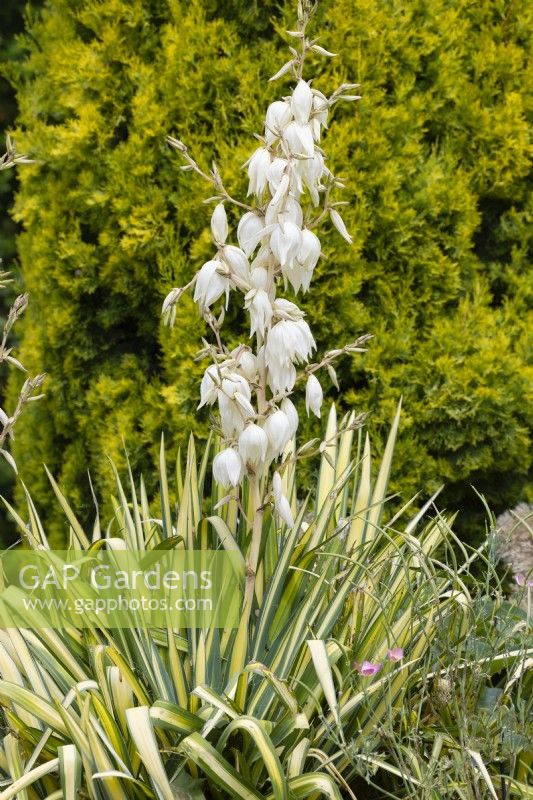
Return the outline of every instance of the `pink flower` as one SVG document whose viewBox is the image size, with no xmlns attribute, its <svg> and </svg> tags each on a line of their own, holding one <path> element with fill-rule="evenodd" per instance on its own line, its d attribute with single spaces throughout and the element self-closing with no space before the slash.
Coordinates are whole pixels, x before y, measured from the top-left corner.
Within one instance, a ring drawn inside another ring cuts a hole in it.
<svg viewBox="0 0 533 800">
<path fill-rule="evenodd" d="M 526 581 L 524 574 L 520 573 L 514 576 L 517 585 L 522 587 L 527 585 L 529 588 L 533 587 L 533 579 L 529 580 Z"/>
<path fill-rule="evenodd" d="M 363 661 L 361 665 L 361 663 L 354 662 L 354 667 L 359 674 L 366 677 L 374 675 L 382 669 L 382 665 L 378 663 L 372 663 L 368 661 Z"/>
<path fill-rule="evenodd" d="M 390 649 L 386 652 L 390 661 L 399 661 L 403 659 L 404 653 L 403 649 L 399 647 L 394 648 Z"/>
</svg>

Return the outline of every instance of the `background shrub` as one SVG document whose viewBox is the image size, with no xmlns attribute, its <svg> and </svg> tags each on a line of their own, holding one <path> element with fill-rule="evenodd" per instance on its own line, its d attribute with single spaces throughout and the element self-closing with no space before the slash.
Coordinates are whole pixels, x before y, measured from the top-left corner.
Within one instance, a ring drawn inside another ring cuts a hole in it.
<svg viewBox="0 0 533 800">
<path fill-rule="evenodd" d="M 12 65 L 9 76 L 18 89 L 20 147 L 42 162 L 23 171 L 14 216 L 25 228 L 18 245 L 25 282 L 32 298 L 20 354 L 32 372 L 48 372 L 47 398 L 22 420 L 14 450 L 20 470 L 49 523 L 59 531 L 42 466 L 46 462 L 83 515 L 92 516 L 87 468 L 103 493 L 113 480 L 104 454 L 123 464 L 123 440 L 133 463 L 147 474 L 156 460 L 160 431 L 165 430 L 171 449 L 183 442 L 190 428 L 202 435 L 207 419 L 195 413 L 200 365 L 191 365 L 202 330 L 189 297 L 182 300 L 172 334 L 159 325 L 160 302 L 170 287 L 184 284 L 210 253 L 208 210 L 201 206 L 206 186 L 178 171 L 179 160 L 163 143 L 168 132 L 179 136 L 205 164 L 214 156 L 230 191 L 241 192 L 245 184 L 241 166 L 249 155 L 265 106 L 277 93 L 263 80 L 287 60 L 278 34 L 293 17 L 293 4 L 260 3 L 164 0 L 54 0 L 29 25 L 24 63 Z M 531 374 L 527 367 L 527 321 L 532 279 L 527 267 L 530 151 L 528 142 L 530 5 L 525 2 L 359 0 L 324 0 L 320 12 L 325 47 L 341 42 L 342 60 L 317 64 L 316 87 L 353 79 L 363 84 L 361 104 L 338 109 L 329 149 L 334 170 L 346 177 L 347 223 L 354 236 L 354 247 L 330 241 L 307 311 L 321 349 L 339 345 L 368 330 L 376 336 L 366 357 L 343 361 L 339 378 L 346 402 L 360 410 L 370 409 L 372 434 L 383 437 L 401 393 L 405 409 L 392 486 L 406 498 L 419 488 L 429 491 L 446 481 L 445 505 L 463 510 L 459 528 L 468 536 L 482 510 L 470 485 L 485 493 L 496 512 L 532 494 L 527 485 Z M 235 337 L 243 336 L 244 319 L 234 316 Z"/>
</svg>

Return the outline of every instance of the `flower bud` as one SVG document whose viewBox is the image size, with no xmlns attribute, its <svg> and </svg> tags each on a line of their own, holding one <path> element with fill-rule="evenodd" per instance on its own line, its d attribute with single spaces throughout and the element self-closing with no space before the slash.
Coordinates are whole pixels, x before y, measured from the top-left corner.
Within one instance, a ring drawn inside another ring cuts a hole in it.
<svg viewBox="0 0 533 800">
<path fill-rule="evenodd" d="M 222 485 L 226 489 L 231 486 L 235 487 L 239 484 L 242 478 L 243 470 L 243 462 L 237 450 L 233 448 L 226 448 L 216 455 L 213 462 L 213 475 L 216 481 Z"/>
<path fill-rule="evenodd" d="M 291 107 L 289 103 L 285 101 L 275 101 L 269 105 L 266 113 L 265 126 L 265 137 L 267 144 L 272 144 L 281 134 L 284 128 L 288 125 L 292 118 Z"/>
<path fill-rule="evenodd" d="M 211 228 L 214 241 L 218 245 L 224 244 L 228 235 L 228 223 L 225 208 L 223 203 L 219 203 L 214 210 L 211 219 Z"/>
<path fill-rule="evenodd" d="M 321 407 L 323 400 L 323 391 L 320 383 L 314 374 L 310 374 L 306 386 L 306 408 L 308 416 L 311 410 L 319 419 L 321 415 Z"/>
<path fill-rule="evenodd" d="M 348 232 L 346 226 L 339 213 L 334 209 L 330 209 L 330 217 L 332 222 L 334 226 L 343 238 L 350 244 L 352 244 L 352 237 Z"/>
<path fill-rule="evenodd" d="M 268 445 L 268 438 L 264 430 L 257 425 L 253 423 L 247 425 L 241 433 L 238 440 L 239 452 L 245 465 L 254 468 L 265 462 Z"/>
</svg>

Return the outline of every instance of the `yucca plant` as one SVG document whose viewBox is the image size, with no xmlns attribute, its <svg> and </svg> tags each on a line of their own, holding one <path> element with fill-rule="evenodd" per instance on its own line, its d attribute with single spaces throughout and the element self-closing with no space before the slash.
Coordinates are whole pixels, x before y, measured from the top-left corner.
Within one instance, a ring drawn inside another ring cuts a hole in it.
<svg viewBox="0 0 533 800">
<path fill-rule="evenodd" d="M 87 553 L 124 546 L 130 550 L 227 550 L 240 559 L 245 578 L 239 627 L 121 629 L 93 623 L 84 629 L 13 628 L 0 631 L 0 693 L 7 729 L 0 755 L 5 787 L 0 799 L 20 798 L 270 798 L 274 799 L 354 796 L 350 783 L 360 774 L 363 763 L 401 777 L 409 786 L 421 784 L 412 763 L 406 771 L 382 756 L 374 735 L 384 720 L 401 719 L 407 688 L 424 679 L 427 652 L 438 633 L 445 630 L 451 642 L 461 641 L 468 624 L 467 591 L 459 568 L 440 561 L 453 541 L 449 519 L 434 512 L 432 501 L 411 515 L 412 501 L 391 516 L 387 506 L 387 486 L 400 415 L 399 407 L 378 469 L 373 469 L 369 441 L 361 432 L 362 418 L 350 413 L 339 422 L 332 407 L 323 437 L 296 448 L 297 412 L 290 397 L 299 380 L 306 379 L 306 409 L 320 417 L 323 395 L 316 373 L 324 369 L 335 384 L 334 360 L 363 349 L 367 336 L 310 364 L 316 345 L 301 309 L 276 294 L 283 284 L 307 291 L 320 255 L 320 242 L 312 230 L 328 219 L 347 242 L 351 241 L 331 195 L 341 184 L 326 167 L 319 141 L 330 110 L 337 102 L 357 99 L 345 83 L 328 98 L 302 79 L 306 55 L 332 56 L 305 32 L 315 6 L 301 1 L 290 60 L 275 77 L 291 74 L 297 82 L 292 94 L 268 107 L 264 136 L 248 167 L 254 206 L 233 199 L 225 189 L 216 166 L 205 174 L 178 139 L 169 142 L 186 157 L 186 167 L 213 183 L 217 205 L 210 220 L 216 254 L 190 283 L 202 314 L 213 334 L 201 352 L 211 360 L 201 385 L 201 405 L 218 404 L 214 436 L 199 461 L 193 439 L 170 485 L 162 443 L 158 511 L 131 474 L 126 488 L 118 475 L 113 519 L 103 528 L 99 516 L 88 534 L 51 476 L 51 484 L 70 526 L 69 548 Z M 243 344 L 229 352 L 220 336 L 224 312 L 214 315 L 212 307 L 232 290 L 243 294 L 255 348 Z M 46 533 L 28 491 L 26 513 L 8 507 L 30 547 L 49 549 Z M 300 462 L 314 457 L 319 459 L 315 491 L 302 498 L 298 477 Z M 245 209 L 236 231 L 240 246 L 227 244 L 229 229 L 225 204 Z M 172 322 L 174 304 L 185 289 L 174 289 L 164 303 L 164 314 Z M 500 654 L 505 663 L 523 663 L 524 651 Z"/>
<path fill-rule="evenodd" d="M 349 773 L 349 747 L 362 749 L 380 720 L 401 704 L 403 690 L 439 626 L 451 624 L 461 610 L 460 595 L 452 591 L 437 604 L 433 601 L 447 588 L 459 591 L 460 586 L 432 564 L 432 555 L 448 536 L 448 522 L 438 517 L 414 536 L 418 515 L 400 529 L 400 516 L 390 525 L 380 527 L 398 415 L 376 480 L 371 480 L 369 440 L 352 452 L 353 431 L 344 419 L 339 432 L 334 410 L 330 412 L 312 513 L 309 500 L 300 505 L 293 528 L 281 536 L 273 514 L 263 520 L 265 543 L 256 612 L 250 620 L 245 667 L 237 674 L 232 673 L 239 632 L 233 629 L 189 630 L 5 630 L 0 633 L 0 692 L 10 732 L 5 736 L 1 767 L 9 778 L 3 797 L 14 797 L 28 787 L 26 796 L 75 796 L 78 789 L 92 797 L 289 797 L 307 797 L 317 792 L 336 798 Z M 161 451 L 161 515 L 150 508 L 142 483 L 124 488 L 118 476 L 115 516 L 105 532 L 97 521 L 89 538 L 52 478 L 52 485 L 70 523 L 70 547 L 90 550 L 121 537 L 131 549 L 168 547 L 218 548 L 246 553 L 249 535 L 246 518 L 232 502 L 218 509 L 222 491 L 215 487 L 207 497 L 209 448 L 198 466 L 192 438 L 184 465 L 178 464 L 175 487 L 176 503 L 171 506 L 163 447 Z M 405 650 L 404 662 L 389 661 L 376 679 L 360 678 L 355 686 L 353 660 L 380 662 L 394 646 Z M 10 509 L 31 547 L 49 547 L 39 517 L 28 494 L 28 523 Z M 296 491 L 294 470 L 286 486 L 289 498 Z"/>
<path fill-rule="evenodd" d="M 472 559 L 466 554 L 464 565 L 444 566 L 443 553 L 451 558 L 453 538 L 448 519 L 437 515 L 424 526 L 420 512 L 410 518 L 406 507 L 385 524 L 387 481 L 399 416 L 395 419 L 381 466 L 372 480 L 369 443 L 359 432 L 353 453 L 353 430 L 343 431 L 331 409 L 313 504 L 302 502 L 293 528 L 281 535 L 272 514 L 264 519 L 263 588 L 251 621 L 245 668 L 235 676 L 231 669 L 239 632 L 233 629 L 187 630 L 93 630 L 10 629 L 0 632 L 0 693 L 8 729 L 0 756 L 5 788 L 1 797 L 150 797 L 162 798 L 355 796 L 349 787 L 357 776 L 384 770 L 418 797 L 446 797 L 428 789 L 421 754 L 407 747 L 403 762 L 379 731 L 421 727 L 404 706 L 440 672 L 449 679 L 444 660 L 435 658 L 434 641 L 445 636 L 451 649 L 470 633 L 470 594 L 463 575 Z M 97 518 L 91 536 L 87 535 L 53 479 L 51 483 L 70 524 L 70 547 L 91 551 L 122 538 L 131 549 L 177 547 L 218 548 L 245 553 L 249 534 L 245 518 L 232 503 L 218 509 L 221 493 L 208 482 L 209 448 L 199 463 L 192 438 L 183 464 L 179 460 L 175 480 L 169 485 L 162 446 L 160 509 L 150 508 L 142 481 L 124 486 L 118 476 L 114 518 L 103 531 Z M 502 644 L 500 652 L 491 655 L 489 671 L 503 671 L 522 679 L 533 651 Z M 26 521 L 10 508 L 26 541 L 38 549 L 49 545 L 29 494 Z M 510 788 L 519 797 L 527 780 L 527 764 Z M 366 676 L 354 664 L 384 665 Z M 470 658 L 469 669 L 483 667 L 484 658 Z M 401 661 L 386 658 L 401 647 Z M 294 492 L 294 474 L 286 490 Z"/>
</svg>

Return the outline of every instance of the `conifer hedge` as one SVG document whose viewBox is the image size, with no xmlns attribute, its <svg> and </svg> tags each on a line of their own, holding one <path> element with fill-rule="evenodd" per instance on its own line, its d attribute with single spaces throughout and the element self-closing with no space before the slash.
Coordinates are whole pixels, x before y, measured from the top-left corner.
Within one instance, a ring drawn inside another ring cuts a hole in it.
<svg viewBox="0 0 533 800">
<path fill-rule="evenodd" d="M 216 159 L 229 191 L 241 191 L 246 179 L 240 167 L 249 155 L 265 106 L 280 90 L 263 82 L 287 59 L 278 35 L 292 17 L 292 3 L 206 0 L 52 0 L 31 23 L 25 41 L 26 59 L 10 76 L 18 89 L 20 147 L 40 162 L 21 171 L 15 218 L 24 226 L 18 249 L 31 302 L 20 357 L 32 372 L 48 372 L 47 400 L 35 405 L 21 422 L 14 451 L 23 478 L 53 524 L 53 505 L 42 465 L 46 463 L 79 508 L 92 515 L 87 469 L 99 491 L 112 483 L 106 454 L 124 465 L 124 442 L 133 466 L 153 475 L 161 430 L 176 449 L 190 431 L 206 432 L 206 414 L 196 412 L 200 366 L 190 368 L 202 331 L 190 297 L 181 300 L 173 332 L 160 326 L 160 304 L 170 287 L 183 285 L 210 254 L 209 210 L 201 205 L 207 186 L 178 170 L 179 158 L 165 144 L 166 134 L 180 136 L 199 160 Z M 316 86 L 356 79 L 364 99 L 336 110 L 336 132 L 330 147 L 334 170 L 346 177 L 346 221 L 355 245 L 330 245 L 306 309 L 321 350 L 352 340 L 365 331 L 375 334 L 368 355 L 344 361 L 338 375 L 350 406 L 371 412 L 369 425 L 377 435 L 387 428 L 400 394 L 405 402 L 393 484 L 405 499 L 419 489 L 429 492 L 445 481 L 447 506 L 462 509 L 463 531 L 481 506 L 470 485 L 484 493 L 496 512 L 528 495 L 531 376 L 527 364 L 531 274 L 527 266 L 531 196 L 528 189 L 531 68 L 527 64 L 532 22 L 528 0 L 406 0 L 324 0 L 319 11 L 325 46 L 341 42 L 342 60 L 318 61 Z M 245 335 L 243 318 L 233 317 L 234 338 Z"/>
</svg>

